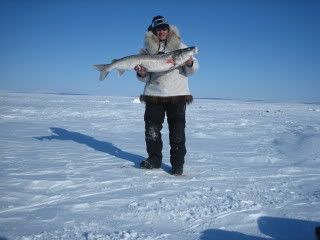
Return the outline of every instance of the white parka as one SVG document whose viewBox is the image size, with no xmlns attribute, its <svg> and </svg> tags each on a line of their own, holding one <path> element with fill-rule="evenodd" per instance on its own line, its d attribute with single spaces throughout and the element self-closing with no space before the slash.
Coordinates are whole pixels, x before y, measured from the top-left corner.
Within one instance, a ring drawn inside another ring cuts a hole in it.
<svg viewBox="0 0 320 240">
<path fill-rule="evenodd" d="M 145 85 L 144 92 L 142 96 L 159 97 L 191 96 L 188 84 L 188 76 L 196 72 L 199 66 L 197 59 L 193 57 L 193 63 L 192 67 L 182 66 L 173 70 L 157 73 L 147 73 L 146 77 L 142 78 L 137 74 L 137 78 L 141 81 L 146 83 Z M 163 49 L 165 53 L 175 50 L 188 47 L 183 43 L 181 42 L 179 33 L 178 29 L 174 26 L 170 24 L 170 29 L 165 47 Z M 147 31 L 145 35 L 144 48 L 140 50 L 140 54 L 158 54 L 160 46 L 160 42 L 158 37 L 151 31 Z"/>
</svg>

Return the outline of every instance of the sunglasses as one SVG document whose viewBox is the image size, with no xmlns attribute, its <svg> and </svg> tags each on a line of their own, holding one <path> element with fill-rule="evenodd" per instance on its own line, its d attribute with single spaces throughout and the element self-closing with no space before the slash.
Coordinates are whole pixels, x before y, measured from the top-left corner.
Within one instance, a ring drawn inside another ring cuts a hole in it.
<svg viewBox="0 0 320 240">
<path fill-rule="evenodd" d="M 158 28 L 157 26 L 155 30 L 157 31 L 161 31 L 162 30 L 163 31 L 168 30 L 170 29 L 166 26 L 159 26 Z"/>
</svg>

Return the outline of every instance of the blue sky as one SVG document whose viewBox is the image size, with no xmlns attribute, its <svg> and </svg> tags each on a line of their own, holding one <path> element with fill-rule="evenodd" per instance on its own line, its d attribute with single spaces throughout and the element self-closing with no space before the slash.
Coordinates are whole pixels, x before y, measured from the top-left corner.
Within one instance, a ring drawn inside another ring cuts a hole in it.
<svg viewBox="0 0 320 240">
<path fill-rule="evenodd" d="M 111 1 L 94 0 L 90 1 L 42 1 L 31 0 L 27 1 L 1 0 L 0 5 L 0 90 L 35 92 L 55 92 L 82 93 L 100 95 L 137 96 L 142 93 L 144 85 L 136 79 L 133 71 L 127 72 L 120 78 L 116 72 L 110 73 L 106 81 L 98 82 L 98 72 L 92 68 L 92 64 L 108 63 L 113 59 L 137 53 L 143 45 L 143 36 L 154 15 L 162 15 L 179 28 L 184 42 L 191 46 L 197 46 L 200 50 L 198 57 L 200 64 L 199 72 L 190 78 L 189 83 L 192 94 L 196 97 L 229 98 L 236 99 L 256 99 L 320 102 L 320 1 L 297 0 L 287 1 L 283 0 L 193 1 Z"/>
</svg>

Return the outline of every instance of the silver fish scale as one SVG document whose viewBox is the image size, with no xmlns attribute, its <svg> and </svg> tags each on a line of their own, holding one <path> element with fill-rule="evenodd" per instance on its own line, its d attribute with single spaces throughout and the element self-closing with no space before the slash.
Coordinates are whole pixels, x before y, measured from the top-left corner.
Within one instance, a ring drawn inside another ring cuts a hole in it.
<svg viewBox="0 0 320 240">
<path fill-rule="evenodd" d="M 168 60 L 172 58 L 172 56 L 167 54 L 162 54 L 164 55 L 136 55 L 130 56 L 117 60 L 112 64 L 112 68 L 127 70 L 128 70 L 132 69 L 138 65 L 141 65 L 147 69 L 147 71 L 152 72 L 158 72 L 165 71 L 169 69 L 174 65 L 170 63 L 167 63 Z"/>
</svg>

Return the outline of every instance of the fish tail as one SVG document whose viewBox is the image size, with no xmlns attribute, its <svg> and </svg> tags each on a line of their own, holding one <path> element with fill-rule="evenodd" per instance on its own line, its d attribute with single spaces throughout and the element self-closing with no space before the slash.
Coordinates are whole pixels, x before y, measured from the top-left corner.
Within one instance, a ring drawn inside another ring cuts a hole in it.
<svg viewBox="0 0 320 240">
<path fill-rule="evenodd" d="M 105 79 L 110 71 L 111 71 L 111 64 L 96 64 L 98 65 L 93 65 L 95 68 L 96 69 L 99 71 L 100 71 L 100 75 L 99 80 L 101 81 Z"/>
</svg>

